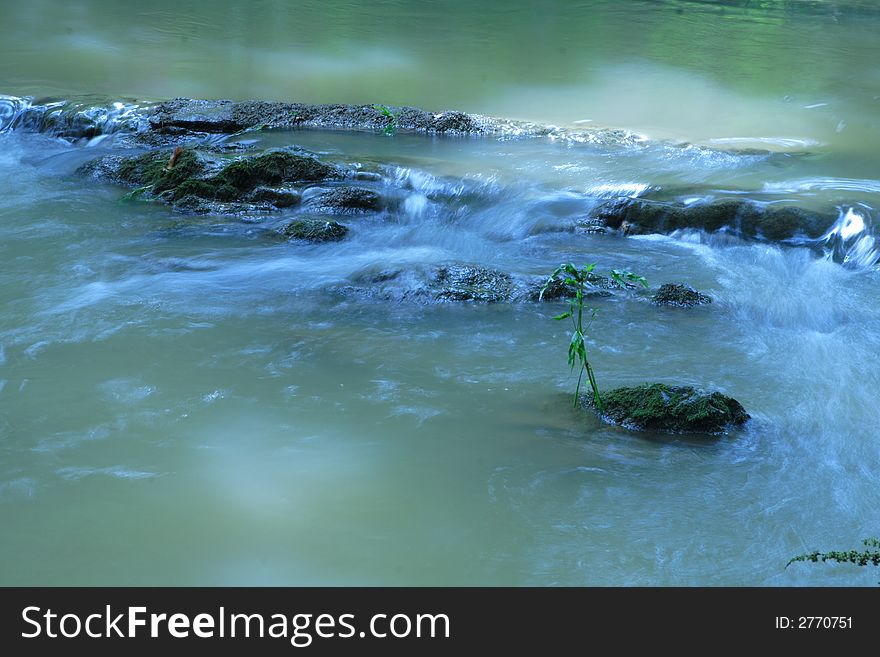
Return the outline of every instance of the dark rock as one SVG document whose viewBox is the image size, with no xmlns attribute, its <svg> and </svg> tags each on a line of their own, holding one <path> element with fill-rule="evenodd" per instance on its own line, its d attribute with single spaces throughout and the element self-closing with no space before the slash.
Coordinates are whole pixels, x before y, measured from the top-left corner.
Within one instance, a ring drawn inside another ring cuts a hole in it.
<svg viewBox="0 0 880 657">
<path fill-rule="evenodd" d="M 291 239 L 313 242 L 339 241 L 349 232 L 347 227 L 335 221 L 327 221 L 315 219 L 299 219 L 289 224 L 282 229 L 282 234 Z"/>
<path fill-rule="evenodd" d="M 379 268 L 372 268 L 363 271 L 355 277 L 355 281 L 359 283 L 376 284 L 396 280 L 404 273 L 404 270 L 395 268 L 391 269 Z"/>
<path fill-rule="evenodd" d="M 601 394 L 603 411 L 602 416 L 606 421 L 632 429 L 676 433 L 699 433 L 718 434 L 728 428 L 743 425 L 750 417 L 739 402 L 718 392 L 704 392 L 689 386 L 670 386 L 658 383 L 629 387 L 621 387 Z M 589 397 L 584 397 L 584 403 L 595 411 L 595 402 Z"/>
<path fill-rule="evenodd" d="M 591 234 L 602 234 L 608 232 L 608 227 L 604 219 L 596 217 L 591 217 L 578 221 L 575 227 L 575 231 Z"/>
<path fill-rule="evenodd" d="M 356 187 L 340 187 L 319 195 L 313 201 L 315 208 L 323 212 L 340 212 L 347 213 L 376 211 L 381 209 L 382 204 L 380 195 L 370 190 Z"/>
<path fill-rule="evenodd" d="M 325 104 L 321 105 L 257 101 L 236 102 L 225 100 L 212 101 L 178 98 L 150 108 L 149 121 L 153 131 L 176 128 L 205 133 L 233 133 L 260 126 L 276 128 L 312 127 L 381 130 L 388 126 L 389 118 L 384 112 L 371 105 Z M 460 112 L 447 112 L 436 114 L 410 107 L 388 107 L 394 117 L 395 129 L 437 133 L 479 133 L 485 130 L 474 117 Z"/>
<path fill-rule="evenodd" d="M 252 201 L 269 203 L 277 208 L 283 208 L 290 207 L 299 203 L 301 199 L 300 195 L 293 191 L 266 187 L 258 187 L 249 194 L 248 199 Z"/>
<path fill-rule="evenodd" d="M 245 125 L 235 120 L 232 115 L 233 102 L 224 100 L 215 101 L 209 100 L 197 100 L 179 98 L 160 104 L 154 108 L 149 120 L 153 130 L 165 132 L 170 129 L 182 129 L 189 131 L 212 133 L 232 133 L 237 132 L 252 125 Z"/>
<path fill-rule="evenodd" d="M 692 228 L 713 232 L 726 228 L 744 237 L 778 241 L 803 236 L 810 238 L 819 238 L 837 218 L 794 207 L 764 206 L 742 199 L 731 199 L 685 205 L 680 203 L 627 198 L 613 201 L 600 206 L 593 217 L 613 229 L 620 229 L 629 234 L 669 233 L 679 229 Z"/>
<path fill-rule="evenodd" d="M 572 285 L 566 285 L 562 280 L 555 278 L 548 283 L 547 278 L 531 280 L 529 284 L 527 298 L 531 301 L 553 301 L 572 298 L 576 295 L 576 288 Z M 610 278 L 592 273 L 588 275 L 586 288 L 584 294 L 585 298 L 610 297 L 614 286 Z"/>
<path fill-rule="evenodd" d="M 665 305 L 686 308 L 704 304 L 712 303 L 712 298 L 699 292 L 688 285 L 684 284 L 675 284 L 667 283 L 660 286 L 656 294 L 651 297 L 652 302 L 658 305 Z"/>
<path fill-rule="evenodd" d="M 467 133 L 478 132 L 479 128 L 472 117 L 462 112 L 454 111 L 450 111 L 435 117 L 431 125 L 431 129 L 438 132 L 448 132 Z"/>
<path fill-rule="evenodd" d="M 488 303 L 513 303 L 536 302 L 541 288 L 547 279 L 531 275 L 512 274 L 484 267 L 459 264 L 431 267 L 395 268 L 383 263 L 376 263 L 355 274 L 351 280 L 353 284 L 345 287 L 342 291 L 349 294 L 423 303 L 461 301 L 474 301 Z M 608 297 L 620 289 L 610 279 L 595 275 L 594 285 L 586 291 L 587 298 Z M 574 289 L 564 289 L 551 286 L 547 292 L 554 300 L 574 296 Z"/>
<path fill-rule="evenodd" d="M 174 202 L 173 206 L 176 211 L 186 214 L 212 214 L 223 213 L 221 208 L 218 208 L 216 203 L 199 197 L 194 195 L 186 195 Z"/>
<path fill-rule="evenodd" d="M 509 301 L 514 292 L 514 284 L 510 275 L 496 270 L 480 267 L 457 265 L 450 265 L 439 268 L 432 282 L 435 298 L 439 300 L 463 301 L 498 302 Z"/>
<path fill-rule="evenodd" d="M 76 171 L 77 175 L 99 181 L 106 182 L 124 183 L 126 181 L 121 181 L 118 176 L 118 172 L 120 165 L 125 158 L 118 155 L 106 155 L 92 160 L 91 160 L 78 167 Z"/>
</svg>

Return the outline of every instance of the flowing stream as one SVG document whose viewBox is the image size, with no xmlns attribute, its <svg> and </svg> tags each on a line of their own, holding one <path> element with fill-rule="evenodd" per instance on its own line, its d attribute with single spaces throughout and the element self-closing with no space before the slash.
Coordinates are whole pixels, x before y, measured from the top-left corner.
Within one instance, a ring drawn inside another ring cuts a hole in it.
<svg viewBox="0 0 880 657">
<path fill-rule="evenodd" d="M 0 584 L 301 585 L 875 585 L 877 569 L 785 562 L 804 551 L 855 548 L 880 528 L 880 444 L 875 426 L 880 386 L 880 295 L 873 223 L 880 213 L 880 10 L 871 2 L 339 2 L 152 2 L 147 10 L 128 2 L 34 0 L 5 7 L 0 40 L 0 157 Z M 269 236 L 265 222 L 182 216 L 159 204 L 119 203 L 124 188 L 82 180 L 76 167 L 116 148 L 113 138 L 71 141 L 8 127 L 25 98 L 163 99 L 177 96 L 393 104 L 462 110 L 557 127 L 548 135 L 458 137 L 320 130 L 274 131 L 243 136 L 263 147 L 298 145 L 331 162 L 366 164 L 380 172 L 396 202 L 378 215 L 347 219 L 351 235 L 339 243 L 296 245 Z M 570 406 L 575 382 L 566 365 L 567 326 L 552 320 L 562 303 L 415 303 L 388 282 L 381 295 L 346 293 L 363 275 L 465 262 L 529 275 L 547 275 L 563 260 L 634 270 L 652 284 L 683 281 L 714 297 L 713 305 L 691 309 L 658 308 L 643 298 L 590 300 L 598 314 L 588 337 L 601 387 L 657 381 L 719 389 L 741 401 L 753 418 L 744 429 L 712 441 L 644 434 L 607 425 Z M 654 189 L 695 198 L 742 196 L 761 202 L 834 209 L 839 218 L 820 241 L 778 244 L 686 231 L 667 236 L 590 235 L 573 229 L 602 198 Z M 591 127 L 614 128 L 615 139 L 584 139 Z"/>
</svg>

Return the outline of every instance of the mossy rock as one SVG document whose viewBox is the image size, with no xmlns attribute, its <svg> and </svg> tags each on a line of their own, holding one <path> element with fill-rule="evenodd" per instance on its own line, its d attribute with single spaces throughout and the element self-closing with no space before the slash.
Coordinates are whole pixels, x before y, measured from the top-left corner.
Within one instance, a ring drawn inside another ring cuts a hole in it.
<svg viewBox="0 0 880 657">
<path fill-rule="evenodd" d="M 660 286 L 659 290 L 651 298 L 653 304 L 685 308 L 712 303 L 712 298 L 699 292 L 689 285 L 667 283 Z"/>
<path fill-rule="evenodd" d="M 327 221 L 315 219 L 299 219 L 289 224 L 282 229 L 282 234 L 286 236 L 288 239 L 315 242 L 338 241 L 345 237 L 348 231 L 347 227 L 335 221 Z"/>
<path fill-rule="evenodd" d="M 194 151 L 184 150 L 176 159 L 173 167 L 169 168 L 169 164 L 173 151 L 150 152 L 137 157 L 121 159 L 117 171 L 117 176 L 120 180 L 139 187 L 151 186 L 151 192 L 157 195 L 165 191 L 175 189 L 188 180 L 201 176 L 207 170 L 204 162 Z"/>
<path fill-rule="evenodd" d="M 603 419 L 630 429 L 674 433 L 690 433 L 719 434 L 729 428 L 743 425 L 750 417 L 739 402 L 718 392 L 705 392 L 690 386 L 672 386 L 656 383 L 630 387 L 623 387 L 601 393 Z M 595 411 L 594 401 L 585 397 L 585 403 Z"/>
<path fill-rule="evenodd" d="M 297 182 L 314 182 L 323 180 L 333 175 L 333 168 L 311 157 L 298 155 L 284 151 L 272 151 L 259 156 L 244 158 L 235 161 L 223 168 L 215 177 L 217 183 L 229 185 L 241 191 L 248 191 L 263 185 L 273 185 L 288 181 Z"/>
<path fill-rule="evenodd" d="M 172 202 L 190 196 L 226 202 L 244 200 L 246 195 L 256 193 L 261 187 L 276 185 L 285 182 L 315 182 L 324 180 L 334 175 L 334 168 L 311 157 L 298 155 L 284 151 L 271 151 L 258 156 L 241 158 L 228 164 L 212 175 L 208 175 L 209 166 L 194 150 L 184 150 L 178 156 L 173 167 L 168 168 L 171 151 L 152 152 L 132 158 L 122 159 L 118 165 L 116 176 L 119 180 L 140 187 L 148 188 L 154 198 L 167 192 L 167 198 Z M 270 199 L 257 199 L 282 208 L 298 202 L 298 197 L 279 192 Z"/>
<path fill-rule="evenodd" d="M 319 195 L 314 202 L 316 209 L 326 212 L 333 212 L 350 213 L 376 211 L 381 209 L 382 203 L 380 195 L 373 191 L 358 187 L 340 187 Z"/>
</svg>

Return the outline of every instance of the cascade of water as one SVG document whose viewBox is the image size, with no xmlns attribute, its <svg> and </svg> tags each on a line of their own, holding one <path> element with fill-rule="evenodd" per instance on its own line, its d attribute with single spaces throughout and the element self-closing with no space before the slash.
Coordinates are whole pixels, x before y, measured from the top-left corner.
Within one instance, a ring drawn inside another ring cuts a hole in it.
<svg viewBox="0 0 880 657">
<path fill-rule="evenodd" d="M 880 258 L 880 249 L 877 245 L 869 215 L 866 207 L 858 208 L 850 207 L 841 210 L 839 218 L 829 230 L 818 240 L 825 252 L 827 258 L 852 269 L 863 269 L 875 266 Z"/>
<path fill-rule="evenodd" d="M 30 105 L 30 99 L 4 95 L 0 95 L 0 133 L 6 132 L 14 128 L 22 115 Z"/>
</svg>

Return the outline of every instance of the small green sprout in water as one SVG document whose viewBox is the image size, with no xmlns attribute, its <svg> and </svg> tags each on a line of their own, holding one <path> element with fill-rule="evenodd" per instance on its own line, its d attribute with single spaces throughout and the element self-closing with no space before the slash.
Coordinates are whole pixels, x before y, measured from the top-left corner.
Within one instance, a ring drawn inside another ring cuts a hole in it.
<svg viewBox="0 0 880 657">
<path fill-rule="evenodd" d="M 612 269 L 610 272 L 611 279 L 622 288 L 634 288 L 639 284 L 648 289 L 648 284 L 645 277 L 635 274 L 628 270 L 624 270 Z"/>
<path fill-rule="evenodd" d="M 590 318 L 584 326 L 585 312 L 584 300 L 587 289 L 593 285 L 595 264 L 591 264 L 578 268 L 570 263 L 565 263 L 556 268 L 541 289 L 538 299 L 543 299 L 545 291 L 553 284 L 562 285 L 565 290 L 574 290 L 574 296 L 568 298 L 569 306 L 567 311 L 554 317 L 555 320 L 572 319 L 573 330 L 568 349 L 568 363 L 572 371 L 579 362 L 579 374 L 573 401 L 574 407 L 578 404 L 580 389 L 585 372 L 593 394 L 594 403 L 599 413 L 603 412 L 601 397 L 594 373 L 588 359 L 586 348 L 586 334 L 596 316 L 596 309 L 585 309 Z M 619 287 L 630 288 L 640 284 L 647 289 L 648 284 L 646 279 L 627 270 L 612 269 L 610 273 L 611 278 Z"/>
<path fill-rule="evenodd" d="M 823 562 L 832 561 L 840 563 L 848 563 L 863 566 L 869 565 L 880 566 L 880 541 L 876 538 L 869 538 L 862 541 L 865 549 L 861 551 L 854 550 L 848 551 L 837 551 L 823 552 L 815 551 L 811 553 L 799 555 L 793 558 L 786 564 L 786 568 L 796 562 Z"/>
<path fill-rule="evenodd" d="M 383 130 L 384 133 L 389 136 L 393 136 L 397 128 L 397 116 L 385 105 L 375 104 L 371 106 L 389 120 Z"/>
</svg>

